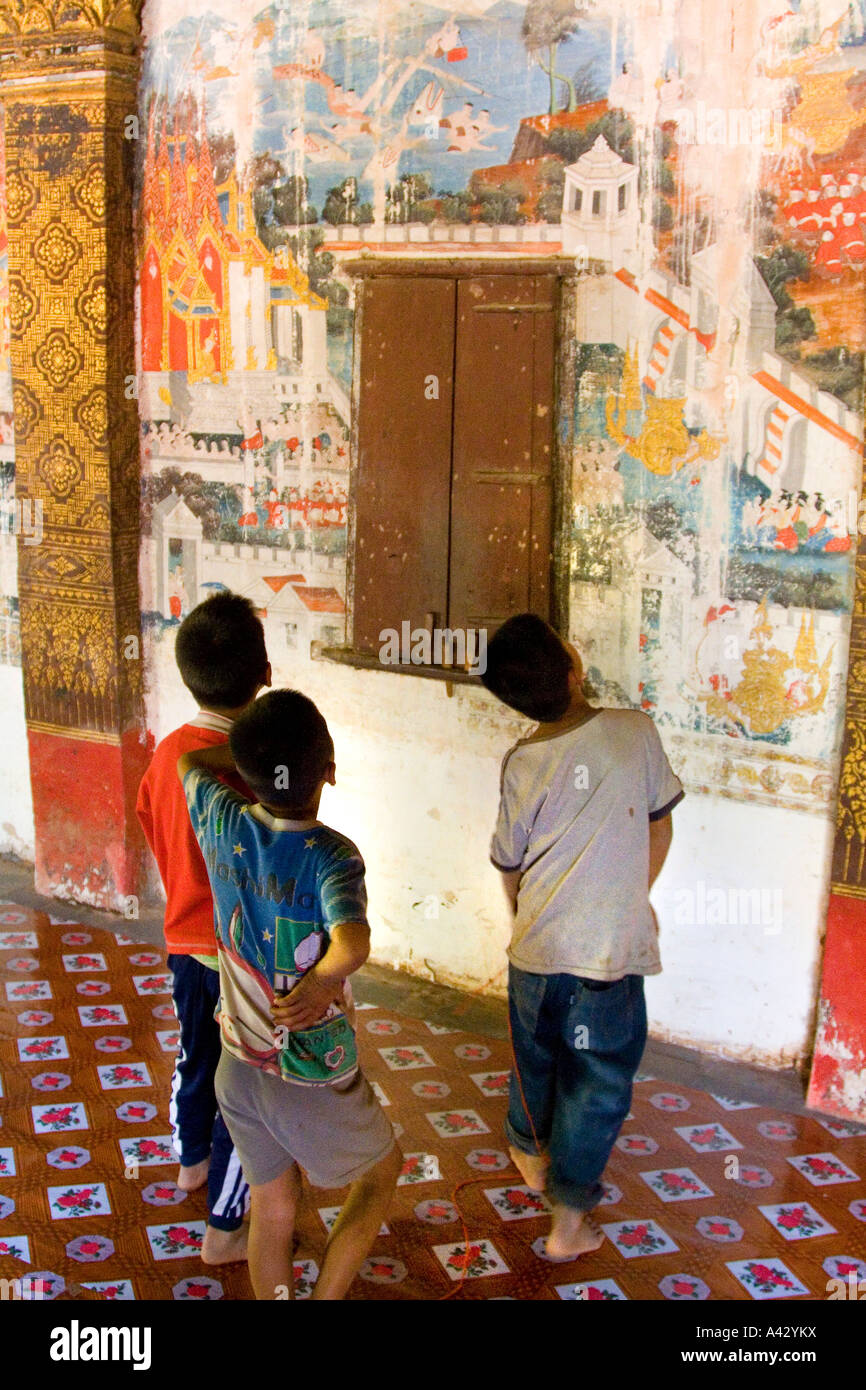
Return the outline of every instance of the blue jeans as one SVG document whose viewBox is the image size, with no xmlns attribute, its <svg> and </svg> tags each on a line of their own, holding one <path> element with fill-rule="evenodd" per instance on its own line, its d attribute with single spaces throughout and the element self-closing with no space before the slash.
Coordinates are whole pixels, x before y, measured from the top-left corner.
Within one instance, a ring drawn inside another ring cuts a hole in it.
<svg viewBox="0 0 866 1390">
<path fill-rule="evenodd" d="M 568 974 L 536 975 L 509 966 L 509 1014 L 514 1059 L 505 1129 L 511 1144 L 526 1154 L 548 1153 L 550 1158 L 546 1191 L 552 1201 L 575 1210 L 590 1211 L 604 1196 L 600 1180 L 631 1101 L 633 1081 L 648 1035 L 642 976 L 630 975 L 611 983 L 584 979 Z"/>
<path fill-rule="evenodd" d="M 214 1078 L 222 1052 L 219 1026 L 214 1017 L 220 994 L 219 973 L 190 956 L 171 954 L 166 959 L 173 976 L 173 1001 L 179 1024 L 180 1048 L 175 1064 L 170 1105 L 170 1118 L 174 1143 L 183 1166 L 193 1166 L 210 1156 L 208 1176 L 208 1221 L 211 1226 L 226 1231 L 238 1229 L 243 1221 L 248 1188 L 228 1130 L 219 1111 L 214 1088 Z"/>
</svg>

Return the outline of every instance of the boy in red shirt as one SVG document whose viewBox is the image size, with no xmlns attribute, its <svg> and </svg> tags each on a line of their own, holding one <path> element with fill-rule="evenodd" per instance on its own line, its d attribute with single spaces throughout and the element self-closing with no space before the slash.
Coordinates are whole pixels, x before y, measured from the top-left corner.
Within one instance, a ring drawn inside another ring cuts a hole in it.
<svg viewBox="0 0 866 1390">
<path fill-rule="evenodd" d="M 180 1155 L 179 1188 L 190 1192 L 208 1183 L 208 1223 L 202 1249 L 204 1263 L 217 1264 L 246 1258 L 247 1230 L 244 1220 L 248 1188 L 216 1100 L 213 1081 L 221 1053 L 220 1030 L 214 1016 L 220 992 L 214 925 L 214 910 L 207 870 L 190 821 L 183 790 L 177 778 L 177 760 L 185 753 L 227 742 L 232 722 L 272 680 L 262 626 L 249 599 L 224 591 L 206 600 L 191 612 L 178 629 L 175 656 L 184 684 L 200 705 L 198 715 L 162 740 L 142 781 L 136 811 L 158 867 L 166 895 L 164 927 L 181 1043 L 172 1083 L 170 1115 L 175 1145 Z M 237 774 L 225 772 L 221 778 L 249 800 L 255 800 Z"/>
</svg>

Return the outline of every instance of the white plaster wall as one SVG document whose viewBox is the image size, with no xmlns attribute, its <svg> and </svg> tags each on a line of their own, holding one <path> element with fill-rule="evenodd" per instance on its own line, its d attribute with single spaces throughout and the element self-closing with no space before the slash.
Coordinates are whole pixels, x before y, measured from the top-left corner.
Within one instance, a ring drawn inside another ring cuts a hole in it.
<svg viewBox="0 0 866 1390">
<path fill-rule="evenodd" d="M 497 812 L 500 757 L 527 726 L 480 689 L 455 685 L 451 697 L 439 681 L 316 662 L 284 652 L 279 625 L 267 632 L 275 686 L 299 687 L 320 705 L 336 742 L 337 786 L 324 789 L 320 817 L 357 841 L 367 863 L 373 960 L 438 982 L 488 994 L 504 995 L 509 924 L 498 874 L 488 862 L 488 844 Z M 664 973 L 646 984 L 651 1030 L 655 1037 L 770 1066 L 791 1066 L 811 1044 L 832 829 L 830 819 L 693 793 L 675 810 L 672 852 L 652 895 L 660 921 Z M 174 667 L 172 633 L 167 634 L 148 652 L 151 728 L 160 738 L 195 711 Z M 764 922 L 712 925 L 687 921 L 682 892 L 692 893 L 698 916 L 701 879 L 705 903 L 712 889 L 764 890 L 770 909 Z"/>
<path fill-rule="evenodd" d="M 33 862 L 35 850 L 35 839 L 27 737 L 24 713 L 24 702 L 21 669 L 0 663 L 0 706 L 3 722 L 3 750 L 2 773 L 0 777 L 0 853 L 12 855 Z"/>
</svg>

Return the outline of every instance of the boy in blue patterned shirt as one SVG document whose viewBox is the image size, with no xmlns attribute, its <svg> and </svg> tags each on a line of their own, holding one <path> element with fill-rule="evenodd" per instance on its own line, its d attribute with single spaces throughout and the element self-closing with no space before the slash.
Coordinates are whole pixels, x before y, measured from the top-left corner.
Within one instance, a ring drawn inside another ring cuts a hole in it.
<svg viewBox="0 0 866 1390">
<path fill-rule="evenodd" d="M 232 727 L 229 744 L 185 754 L 178 763 L 193 827 L 203 853 L 213 893 L 220 973 L 222 1054 L 216 1077 L 217 1098 L 250 1185 L 249 1268 L 257 1299 L 292 1296 L 292 1242 L 301 1166 L 316 1187 L 351 1187 L 330 1237 L 313 1299 L 342 1299 L 373 1243 L 394 1192 L 402 1161 L 391 1128 L 358 1064 L 354 1030 L 346 1015 L 345 980 L 367 959 L 369 944 L 363 862 L 355 844 L 316 819 L 322 787 L 335 781 L 333 746 L 325 721 L 313 702 L 297 692 L 280 690 L 256 700 Z M 217 779 L 217 772 L 235 764 L 258 801 L 252 804 Z"/>
</svg>

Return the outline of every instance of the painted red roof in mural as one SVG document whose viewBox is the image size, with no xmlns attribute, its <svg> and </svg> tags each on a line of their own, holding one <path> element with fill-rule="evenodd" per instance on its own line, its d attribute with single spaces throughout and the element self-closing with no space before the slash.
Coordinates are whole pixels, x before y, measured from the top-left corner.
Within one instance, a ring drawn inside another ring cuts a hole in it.
<svg viewBox="0 0 866 1390">
<path fill-rule="evenodd" d="M 303 574 L 290 574 L 292 575 L 268 576 L 263 577 L 263 582 L 269 586 L 275 594 L 279 593 L 285 585 L 290 583 L 294 585 L 300 583 L 306 583 Z"/>
<path fill-rule="evenodd" d="M 308 609 L 313 612 L 324 613 L 345 614 L 346 610 L 344 602 L 336 589 L 324 587 L 311 587 L 304 584 L 294 584 L 293 589 Z"/>
</svg>

